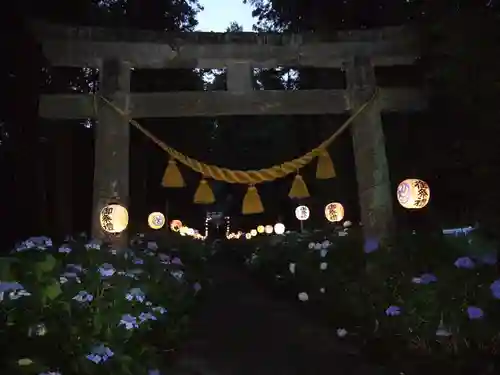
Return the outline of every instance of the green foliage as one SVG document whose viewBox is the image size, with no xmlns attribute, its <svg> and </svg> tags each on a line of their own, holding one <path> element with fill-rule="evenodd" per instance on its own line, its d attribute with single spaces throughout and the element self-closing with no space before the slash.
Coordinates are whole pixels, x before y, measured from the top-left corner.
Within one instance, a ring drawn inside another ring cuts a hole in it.
<svg viewBox="0 0 500 375">
<path fill-rule="evenodd" d="M 0 258 L 0 317 L 6 324 L 2 326 L 0 334 L 9 344 L 2 348 L 1 367 L 10 374 L 38 374 L 52 371 L 66 375 L 105 374 L 148 374 L 148 371 L 167 368 L 166 354 L 176 348 L 186 333 L 189 313 L 193 308 L 202 277 L 202 245 L 184 243 L 182 252 L 173 249 L 158 251 L 156 243 L 137 243 L 134 249 L 118 252 L 97 244 L 73 241 L 54 248 L 50 240 L 42 237 L 28 240 L 7 258 Z"/>
<path fill-rule="evenodd" d="M 360 233 L 350 228 L 347 236 L 343 230 L 302 234 L 291 233 L 287 236 L 250 240 L 237 245 L 250 268 L 260 278 L 267 281 L 282 295 L 306 306 L 307 311 L 335 329 L 344 329 L 348 332 L 344 339 L 356 344 L 378 361 L 393 362 L 411 367 L 413 363 L 407 361 L 410 356 L 424 357 L 432 363 L 445 360 L 450 365 L 460 368 L 471 361 L 471 356 L 477 361 L 493 357 L 500 347 L 498 341 L 500 304 L 491 289 L 498 276 L 491 251 L 484 244 L 467 237 L 445 237 L 413 234 L 396 238 L 393 242 L 368 253 L 363 251 L 364 246 Z M 468 307 L 479 307 L 485 316 L 476 320 L 469 316 Z M 472 269 L 456 267 L 457 259 L 465 257 L 474 263 Z M 400 308 L 399 316 L 390 316 L 387 311 L 392 305 Z M 300 301 L 299 293 L 307 293 L 308 301 Z M 323 262 L 326 269 L 320 269 Z"/>
</svg>

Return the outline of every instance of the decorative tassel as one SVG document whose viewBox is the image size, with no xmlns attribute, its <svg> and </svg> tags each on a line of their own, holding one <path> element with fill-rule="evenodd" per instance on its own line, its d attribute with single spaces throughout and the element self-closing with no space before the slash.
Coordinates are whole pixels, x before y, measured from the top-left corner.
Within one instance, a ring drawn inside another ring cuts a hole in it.
<svg viewBox="0 0 500 375">
<path fill-rule="evenodd" d="M 318 157 L 316 176 L 317 179 L 328 179 L 336 177 L 335 169 L 331 158 L 329 154 L 326 150 L 322 150 Z"/>
<path fill-rule="evenodd" d="M 297 174 L 292 184 L 292 186 L 289 193 L 289 197 L 292 199 L 299 199 L 311 197 L 310 196 L 307 186 L 305 182 L 300 174 Z"/>
<path fill-rule="evenodd" d="M 215 202 L 215 197 L 211 188 L 207 181 L 204 179 L 202 179 L 195 193 L 194 199 L 194 203 L 199 204 L 211 204 Z"/>
<path fill-rule="evenodd" d="M 261 201 L 257 188 L 254 186 L 250 185 L 244 197 L 242 207 L 242 213 L 245 215 L 254 214 L 258 214 L 264 212 L 264 208 Z"/>
<path fill-rule="evenodd" d="M 164 173 L 162 180 L 162 186 L 170 188 L 181 188 L 185 186 L 184 180 L 175 160 L 171 159 L 168 163 L 168 165 Z"/>
</svg>

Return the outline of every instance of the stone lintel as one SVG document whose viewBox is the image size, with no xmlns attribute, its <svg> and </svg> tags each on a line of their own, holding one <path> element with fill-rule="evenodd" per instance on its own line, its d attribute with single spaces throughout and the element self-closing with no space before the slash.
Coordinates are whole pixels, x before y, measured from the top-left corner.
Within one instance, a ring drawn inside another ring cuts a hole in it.
<svg viewBox="0 0 500 375">
<path fill-rule="evenodd" d="M 234 93 L 226 91 L 199 92 L 193 91 L 158 93 L 130 93 L 130 113 L 133 118 L 205 117 L 252 115 L 291 115 L 342 114 L 352 109 L 356 104 L 351 102 L 345 90 L 308 90 L 286 91 L 257 90 L 244 93 Z M 93 96 L 85 94 L 48 94 L 40 96 L 39 112 L 41 117 L 53 119 L 82 119 L 95 117 L 94 113 Z M 412 89 L 381 88 L 377 105 L 383 111 L 419 111 L 426 107 L 424 97 L 420 90 Z"/>
<path fill-rule="evenodd" d="M 109 204 L 116 203 L 128 207 L 129 201 L 129 158 L 130 128 L 128 121 L 111 108 L 101 103 L 97 106 L 97 125 L 95 129 L 95 150 L 92 226 L 92 237 L 108 241 L 119 247 L 126 246 L 127 242 L 127 230 L 117 235 L 110 235 L 103 231 L 100 224 L 100 213 L 103 207 Z M 123 109 L 128 110 L 131 73 L 130 64 L 117 60 L 108 60 L 103 62 L 101 70 L 100 94 L 116 103 Z M 59 105 L 65 105 L 62 101 Z"/>
<path fill-rule="evenodd" d="M 82 27 L 68 27 L 38 23 L 33 25 L 34 34 L 42 44 L 44 53 L 53 66 L 98 66 L 100 59 L 115 58 L 128 62 L 135 68 L 224 68 L 234 60 L 246 61 L 256 68 L 272 68 L 278 66 L 302 66 L 338 68 L 353 55 L 361 55 L 370 56 L 374 64 L 388 66 L 393 65 L 412 64 L 419 55 L 416 34 L 410 29 L 399 27 L 371 30 L 346 31 L 322 35 L 311 33 L 307 34 L 239 33 L 217 33 L 195 32 L 176 33 L 126 29 L 113 29 Z"/>
</svg>

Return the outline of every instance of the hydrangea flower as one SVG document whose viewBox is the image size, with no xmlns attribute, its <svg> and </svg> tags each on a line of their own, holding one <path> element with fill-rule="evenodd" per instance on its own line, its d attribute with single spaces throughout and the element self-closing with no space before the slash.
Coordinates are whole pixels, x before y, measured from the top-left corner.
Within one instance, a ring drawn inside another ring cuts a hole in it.
<svg viewBox="0 0 500 375">
<path fill-rule="evenodd" d="M 110 358 L 115 355 L 114 354 L 111 350 L 111 349 L 101 344 L 93 348 L 90 353 L 86 356 L 87 359 L 97 364 L 106 362 L 109 358 Z"/>
<path fill-rule="evenodd" d="M 133 261 L 133 263 L 137 265 L 141 265 L 144 264 L 144 260 L 140 258 L 134 258 Z"/>
<path fill-rule="evenodd" d="M 326 257 L 327 253 L 328 255 L 328 251 L 327 249 L 323 249 L 320 251 L 320 255 L 322 258 Z"/>
<path fill-rule="evenodd" d="M 307 293 L 306 292 L 302 292 L 298 294 L 298 299 L 303 302 L 308 301 L 309 298 Z"/>
<path fill-rule="evenodd" d="M 183 263 L 179 257 L 174 257 L 171 261 L 172 264 L 176 265 L 183 266 Z"/>
<path fill-rule="evenodd" d="M 322 248 L 325 249 L 329 248 L 331 246 L 331 242 L 328 240 L 324 240 L 322 243 Z"/>
<path fill-rule="evenodd" d="M 365 240 L 364 247 L 364 252 L 367 254 L 371 253 L 379 249 L 379 240 L 375 238 L 368 238 Z"/>
<path fill-rule="evenodd" d="M 311 242 L 308 244 L 308 248 L 311 249 L 311 250 L 315 248 L 315 243 L 313 242 Z"/>
<path fill-rule="evenodd" d="M 116 271 L 112 264 L 106 263 L 104 263 L 98 270 L 102 277 L 109 277 L 114 275 Z"/>
<path fill-rule="evenodd" d="M 89 302 L 93 301 L 94 297 L 86 291 L 80 291 L 77 295 L 72 298 L 74 300 L 81 303 Z"/>
<path fill-rule="evenodd" d="M 328 266 L 328 263 L 324 262 L 321 262 L 320 265 L 320 270 L 326 270 Z"/>
<path fill-rule="evenodd" d="M 337 332 L 337 336 L 341 338 L 345 337 L 347 334 L 348 333 L 346 329 L 342 328 L 338 328 L 336 332 Z"/>
<path fill-rule="evenodd" d="M 133 288 L 126 294 L 125 298 L 129 301 L 134 301 L 134 300 L 142 303 L 143 302 L 145 301 L 145 293 L 139 288 Z"/>
<path fill-rule="evenodd" d="M 412 282 L 416 284 L 420 284 L 427 285 L 431 283 L 437 282 L 437 277 L 434 275 L 429 273 L 425 273 L 421 275 L 421 276 L 413 278 L 412 281 Z"/>
<path fill-rule="evenodd" d="M 459 257 L 454 263 L 455 267 L 463 269 L 473 269 L 475 266 L 475 264 L 471 258 L 467 257 Z"/>
<path fill-rule="evenodd" d="M 482 309 L 478 307 L 474 306 L 470 306 L 467 308 L 467 312 L 469 319 L 474 320 L 480 319 L 484 317 L 484 313 Z"/>
<path fill-rule="evenodd" d="M 399 316 L 401 313 L 401 308 L 397 306 L 393 305 L 391 305 L 386 309 L 385 314 L 388 316 Z"/>
<path fill-rule="evenodd" d="M 85 248 L 88 250 L 94 249 L 95 250 L 100 250 L 101 246 L 101 242 L 98 240 L 94 239 L 85 245 Z"/>
<path fill-rule="evenodd" d="M 140 327 L 139 326 L 137 320 L 137 318 L 129 314 L 124 314 L 126 315 L 122 315 L 121 319 L 118 325 L 119 326 L 123 326 L 126 328 L 125 329 L 129 330 Z"/>
<path fill-rule="evenodd" d="M 179 281 L 183 280 L 184 276 L 184 272 L 180 270 L 175 270 L 170 272 L 170 275 L 175 278 L 175 279 Z"/>
<path fill-rule="evenodd" d="M 157 312 L 162 315 L 166 313 L 167 313 L 167 311 L 164 307 L 160 306 L 155 306 L 157 307 L 153 307 L 152 310 L 153 312 Z"/>
<path fill-rule="evenodd" d="M 140 314 L 138 318 L 140 322 L 141 323 L 146 322 L 144 321 L 151 320 L 156 321 L 157 320 L 156 316 L 148 312 L 144 312 Z"/>
<path fill-rule="evenodd" d="M 490 286 L 490 289 L 495 299 L 500 299 L 500 279 L 495 280 Z"/>
<path fill-rule="evenodd" d="M 315 250 L 321 250 L 322 248 L 322 244 L 320 243 L 316 243 L 314 247 Z"/>
<path fill-rule="evenodd" d="M 58 252 L 61 253 L 67 254 L 71 253 L 72 249 L 71 248 L 68 244 L 64 244 L 59 247 Z"/>
<path fill-rule="evenodd" d="M 157 243 L 153 241 L 149 241 L 147 244 L 147 248 L 150 250 L 154 251 L 158 250 L 158 246 Z"/>
</svg>

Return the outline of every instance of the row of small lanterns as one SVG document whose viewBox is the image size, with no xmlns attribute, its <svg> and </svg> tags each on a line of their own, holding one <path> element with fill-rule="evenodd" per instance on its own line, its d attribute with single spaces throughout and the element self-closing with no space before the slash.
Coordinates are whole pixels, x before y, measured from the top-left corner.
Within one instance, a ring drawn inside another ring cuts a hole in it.
<svg viewBox="0 0 500 375">
<path fill-rule="evenodd" d="M 430 189 L 427 183 L 418 179 L 406 179 L 399 184 L 396 193 L 397 199 L 400 205 L 405 208 L 411 210 L 424 208 L 429 203 L 430 197 Z M 128 226 L 129 218 L 128 212 L 126 208 L 119 204 L 108 204 L 100 211 L 100 224 L 102 229 L 107 233 L 116 234 L 123 232 Z M 342 220 L 345 214 L 343 205 L 337 202 L 333 202 L 326 205 L 324 212 L 326 219 L 331 222 L 338 222 Z M 148 217 L 148 224 L 150 228 L 157 230 L 162 228 L 166 223 L 166 219 L 164 214 L 160 212 L 152 212 Z M 202 240 L 208 236 L 208 228 L 205 224 L 205 234 L 201 235 L 195 230 L 184 226 L 178 221 L 181 225 L 177 231 L 183 235 L 191 235 Z M 307 206 L 301 205 L 296 208 L 295 213 L 296 218 L 302 222 L 310 218 L 310 211 Z M 279 223 L 274 226 L 263 226 L 263 233 L 270 234 L 274 231 L 277 235 L 284 233 L 284 224 Z M 281 229 L 283 224 L 283 233 L 279 233 Z M 226 234 L 229 238 L 230 234 L 228 230 Z M 251 233 L 249 238 L 254 237 Z M 255 235 L 259 234 L 258 230 Z"/>
</svg>

